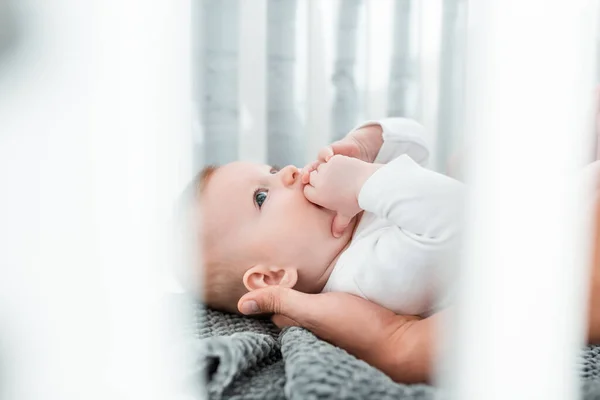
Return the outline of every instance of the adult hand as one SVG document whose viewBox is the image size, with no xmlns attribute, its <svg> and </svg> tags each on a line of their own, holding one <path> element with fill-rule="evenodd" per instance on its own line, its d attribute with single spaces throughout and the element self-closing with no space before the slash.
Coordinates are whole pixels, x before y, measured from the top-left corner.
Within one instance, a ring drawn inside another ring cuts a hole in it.
<svg viewBox="0 0 600 400">
<path fill-rule="evenodd" d="M 395 381 L 409 383 L 423 382 L 429 380 L 431 374 L 434 348 L 434 327 L 436 318 L 432 317 L 422 320 L 417 317 L 397 315 L 391 311 L 374 303 L 346 293 L 333 293 L 307 294 L 279 286 L 272 286 L 247 293 L 240 300 L 237 307 L 244 315 L 273 313 L 272 321 L 281 328 L 287 326 L 301 326 L 311 331 L 317 336 L 345 350 L 384 372 Z"/>
</svg>

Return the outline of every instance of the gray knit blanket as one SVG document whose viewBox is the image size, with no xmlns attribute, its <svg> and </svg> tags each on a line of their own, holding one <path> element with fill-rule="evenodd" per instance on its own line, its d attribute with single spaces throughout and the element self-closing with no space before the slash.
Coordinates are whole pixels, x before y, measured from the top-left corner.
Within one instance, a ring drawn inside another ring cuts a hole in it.
<svg viewBox="0 0 600 400">
<path fill-rule="evenodd" d="M 198 304 L 192 307 L 193 322 L 189 332 L 194 336 L 194 366 L 188 378 L 205 381 L 209 399 L 392 399 L 431 399 L 444 397 L 440 389 L 427 385 L 411 385 L 397 384 L 380 371 L 357 359 L 341 349 L 319 339 L 309 332 L 297 327 L 287 328 L 280 332 L 270 321 L 252 319 L 205 309 Z M 600 346 L 590 346 L 581 351 L 579 370 L 583 399 L 600 399 Z"/>
</svg>

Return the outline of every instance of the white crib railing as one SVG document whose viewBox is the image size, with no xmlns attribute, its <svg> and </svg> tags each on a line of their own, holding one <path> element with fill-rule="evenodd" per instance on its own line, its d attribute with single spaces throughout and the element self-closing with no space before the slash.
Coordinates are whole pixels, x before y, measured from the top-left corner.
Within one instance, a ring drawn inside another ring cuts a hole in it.
<svg viewBox="0 0 600 400">
<path fill-rule="evenodd" d="M 460 284 L 456 330 L 452 346 L 456 355 L 448 376 L 455 399 L 542 399 L 575 399 L 578 391 L 576 352 L 582 344 L 589 261 L 588 229 L 592 219 L 591 208 L 583 205 L 592 198 L 577 180 L 589 152 L 591 141 L 588 110 L 594 81 L 594 43 L 597 12 L 595 1 L 549 2 L 537 1 L 470 2 L 467 110 L 466 126 L 470 144 L 468 178 L 472 188 L 468 206 L 468 230 Z"/>
</svg>

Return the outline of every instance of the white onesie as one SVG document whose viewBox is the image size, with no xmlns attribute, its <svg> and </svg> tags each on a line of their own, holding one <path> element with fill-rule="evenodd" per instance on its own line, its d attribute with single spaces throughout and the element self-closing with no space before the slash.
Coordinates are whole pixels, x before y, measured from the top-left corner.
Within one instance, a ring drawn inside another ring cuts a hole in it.
<svg viewBox="0 0 600 400">
<path fill-rule="evenodd" d="M 375 161 L 384 165 L 366 181 L 359 194 L 358 202 L 364 212 L 349 246 L 340 256 L 322 292 L 347 292 L 377 303 L 399 314 L 428 315 L 443 306 L 448 295 L 447 284 L 448 273 L 452 268 L 451 261 L 455 258 L 460 247 L 459 236 L 463 212 L 464 188 L 463 184 L 449 177 L 424 168 L 429 155 L 422 126 L 414 121 L 401 118 L 390 118 L 379 121 L 363 123 L 360 127 L 377 124 L 382 127 L 384 142 Z"/>
</svg>

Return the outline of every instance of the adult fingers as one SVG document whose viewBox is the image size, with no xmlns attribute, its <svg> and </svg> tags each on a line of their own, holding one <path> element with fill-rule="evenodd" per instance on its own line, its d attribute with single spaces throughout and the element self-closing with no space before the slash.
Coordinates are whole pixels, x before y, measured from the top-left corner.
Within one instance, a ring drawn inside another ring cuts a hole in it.
<svg viewBox="0 0 600 400">
<path fill-rule="evenodd" d="M 238 301 L 238 308 L 241 313 L 246 315 L 271 313 L 276 314 L 273 319 L 275 324 L 280 327 L 289 326 L 301 326 L 312 330 L 316 328 L 315 321 L 321 319 L 325 319 L 325 313 L 319 309 L 323 307 L 317 295 L 312 295 L 304 293 L 291 289 L 279 286 L 272 286 L 265 288 L 253 291 L 246 294 Z"/>
</svg>

